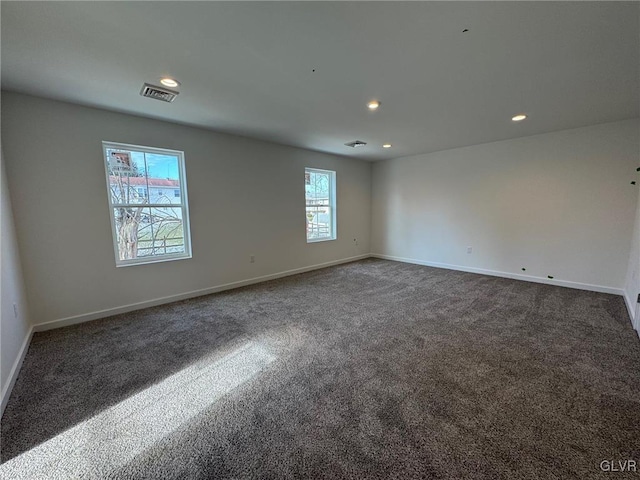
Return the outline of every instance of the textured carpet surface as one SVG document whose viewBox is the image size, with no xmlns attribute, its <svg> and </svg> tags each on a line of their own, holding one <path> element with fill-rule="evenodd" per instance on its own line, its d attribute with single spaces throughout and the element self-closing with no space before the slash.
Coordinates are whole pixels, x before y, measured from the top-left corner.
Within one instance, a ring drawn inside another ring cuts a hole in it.
<svg viewBox="0 0 640 480">
<path fill-rule="evenodd" d="M 601 461 L 636 460 L 640 471 L 640 341 L 632 330 L 622 297 L 373 259 L 369 259 L 217 294 L 42 333 L 35 335 L 2 420 L 2 478 L 238 478 L 557 479 L 640 478 L 640 472 L 602 472 Z"/>
</svg>

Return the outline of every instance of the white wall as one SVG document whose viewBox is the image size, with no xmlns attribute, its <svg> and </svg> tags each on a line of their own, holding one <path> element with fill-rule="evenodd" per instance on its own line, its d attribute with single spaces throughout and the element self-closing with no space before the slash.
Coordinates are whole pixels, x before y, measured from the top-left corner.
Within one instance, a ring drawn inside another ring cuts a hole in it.
<svg viewBox="0 0 640 480">
<path fill-rule="evenodd" d="M 37 324 L 80 316 L 80 320 L 112 313 L 120 307 L 285 271 L 335 261 L 369 253 L 371 166 L 367 162 L 211 132 L 206 130 L 11 93 L 2 92 L 2 134 L 16 223 L 33 322 Z M 101 146 L 103 140 L 185 151 L 193 253 L 193 259 L 119 268 L 115 266 Z M 304 213 L 304 170 L 305 166 L 337 170 L 337 241 L 306 244 Z M 256 263 L 248 263 L 252 253 Z"/>
<path fill-rule="evenodd" d="M 1 209 L 0 213 L 1 231 L 0 247 L 1 281 L 0 360 L 0 384 L 2 393 L 0 415 L 4 409 L 14 382 L 27 349 L 31 333 L 28 308 L 13 220 L 11 201 L 5 173 L 5 164 L 4 157 L 0 151 L 1 176 Z M 16 304 L 17 314 L 13 311 Z"/>
<path fill-rule="evenodd" d="M 640 195 L 639 193 L 634 227 L 632 244 L 630 253 L 626 280 L 625 285 L 625 298 L 632 317 L 632 322 L 636 330 L 640 333 L 640 309 L 637 300 L 640 293 Z M 640 173 L 638 173 L 636 181 L 640 184 Z M 639 152 L 637 165 L 640 166 L 640 152 Z"/>
<path fill-rule="evenodd" d="M 548 274 L 556 279 L 547 282 L 621 292 L 625 282 L 638 192 L 638 187 L 629 184 L 636 179 L 639 143 L 638 120 L 630 120 L 456 149 L 376 163 L 373 168 L 372 185 L 372 252 L 428 264 L 437 264 L 474 271 L 490 270 L 506 276 L 528 275 L 546 282 Z M 468 245 L 474 249 L 470 255 L 466 253 Z"/>
</svg>

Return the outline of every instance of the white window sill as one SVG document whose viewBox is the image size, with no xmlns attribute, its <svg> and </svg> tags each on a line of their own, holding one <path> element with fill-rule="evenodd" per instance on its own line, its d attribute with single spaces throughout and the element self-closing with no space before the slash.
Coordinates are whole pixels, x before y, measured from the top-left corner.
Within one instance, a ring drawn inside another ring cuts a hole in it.
<svg viewBox="0 0 640 480">
<path fill-rule="evenodd" d="M 333 241 L 337 239 L 336 237 L 330 237 L 328 238 L 311 239 L 307 239 L 307 243 L 316 243 L 320 242 Z"/>
<path fill-rule="evenodd" d="M 193 258 L 191 254 L 186 255 L 182 253 L 181 255 L 171 256 L 167 255 L 167 256 L 151 258 L 147 259 L 147 258 L 125 261 L 117 262 L 115 267 L 127 267 L 132 266 L 166 262 L 178 260 L 188 259 Z"/>
</svg>

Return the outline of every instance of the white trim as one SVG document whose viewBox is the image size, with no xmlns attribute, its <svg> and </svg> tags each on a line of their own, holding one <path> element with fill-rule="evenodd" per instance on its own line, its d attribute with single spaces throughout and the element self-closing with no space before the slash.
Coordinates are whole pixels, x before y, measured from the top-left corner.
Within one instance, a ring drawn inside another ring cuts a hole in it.
<svg viewBox="0 0 640 480">
<path fill-rule="evenodd" d="M 320 242 L 333 241 L 338 240 L 334 237 L 326 237 L 328 238 L 323 238 L 307 239 L 307 243 L 316 243 Z"/>
<path fill-rule="evenodd" d="M 197 290 L 117 307 L 64 318 L 47 322 L 40 323 L 33 326 L 33 332 L 39 332 L 86 322 L 119 314 L 178 301 L 228 290 L 297 274 L 341 264 L 369 258 L 370 254 L 366 254 L 356 256 L 276 273 Z"/>
<path fill-rule="evenodd" d="M 371 256 L 377 258 L 415 264 L 446 269 L 487 275 L 531 282 L 551 285 L 611 294 L 618 295 L 624 295 L 624 290 L 605 286 L 587 284 L 583 283 L 562 280 L 550 279 L 539 277 L 499 271 L 487 270 L 478 268 L 441 263 L 380 254 L 372 253 Z"/>
<path fill-rule="evenodd" d="M 3 414 L 9 399 L 10 395 L 18 376 L 23 362 L 29 347 L 34 331 L 34 327 L 30 327 L 25 338 L 10 372 L 6 383 L 2 389 L 0 409 L 0 416 Z"/>
</svg>

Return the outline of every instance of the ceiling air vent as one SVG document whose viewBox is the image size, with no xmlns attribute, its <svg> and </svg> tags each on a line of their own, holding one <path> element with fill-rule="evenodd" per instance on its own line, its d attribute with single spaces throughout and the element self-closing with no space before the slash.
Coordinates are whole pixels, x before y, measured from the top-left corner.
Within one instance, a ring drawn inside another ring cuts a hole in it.
<svg viewBox="0 0 640 480">
<path fill-rule="evenodd" d="M 366 146 L 367 143 L 362 141 L 356 140 L 356 141 L 345 143 L 345 145 L 354 148 L 362 147 Z"/>
<path fill-rule="evenodd" d="M 172 102 L 180 92 L 170 90 L 160 87 L 148 84 L 145 83 L 140 93 L 142 96 L 163 101 L 168 102 Z"/>
</svg>

